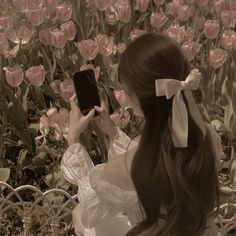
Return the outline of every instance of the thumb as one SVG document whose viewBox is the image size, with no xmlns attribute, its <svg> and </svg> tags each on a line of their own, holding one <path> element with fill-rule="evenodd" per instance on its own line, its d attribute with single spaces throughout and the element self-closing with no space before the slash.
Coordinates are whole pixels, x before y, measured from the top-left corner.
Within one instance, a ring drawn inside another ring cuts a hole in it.
<svg viewBox="0 0 236 236">
<path fill-rule="evenodd" d="M 83 117 L 85 118 L 85 119 L 89 121 L 94 117 L 95 113 L 95 109 L 91 109 L 87 115 Z"/>
</svg>

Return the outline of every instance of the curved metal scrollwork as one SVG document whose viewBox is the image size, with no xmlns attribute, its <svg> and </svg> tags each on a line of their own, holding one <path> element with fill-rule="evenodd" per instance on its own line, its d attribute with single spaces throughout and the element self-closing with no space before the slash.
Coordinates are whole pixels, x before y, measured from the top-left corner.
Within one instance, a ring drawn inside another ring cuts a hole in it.
<svg viewBox="0 0 236 236">
<path fill-rule="evenodd" d="M 71 223 L 71 214 L 74 207 L 78 204 L 77 200 L 77 196 L 72 196 L 64 190 L 60 189 L 51 189 L 43 193 L 38 189 L 34 186 L 28 185 L 21 186 L 15 189 L 6 183 L 0 181 L 0 189 L 4 187 L 4 193 L 5 194 L 1 193 L 0 202 L 0 222 L 6 216 L 6 212 L 10 209 L 16 209 L 18 212 L 22 222 L 22 231 L 24 236 L 31 236 L 30 229 L 32 225 L 32 221 L 34 217 L 38 217 L 43 214 L 47 221 L 49 225 L 49 229 L 50 233 L 46 235 L 58 236 L 61 235 L 66 235 L 63 227 L 61 226 Z M 219 230 L 222 236 L 231 236 L 236 235 L 236 203 L 227 203 L 220 206 L 220 213 L 215 220 L 219 228 Z M 31 193 L 31 199 L 29 200 L 24 199 L 25 193 Z M 69 218 L 69 220 L 67 223 L 64 219 Z"/>
<path fill-rule="evenodd" d="M 51 233 L 47 235 L 55 236 L 62 235 L 61 231 L 63 231 L 62 226 L 66 224 L 64 220 L 65 218 L 69 218 L 71 223 L 71 214 L 74 207 L 78 204 L 77 200 L 77 196 L 72 196 L 64 190 L 60 189 L 51 189 L 43 193 L 38 189 L 34 186 L 28 185 L 21 186 L 15 189 L 6 183 L 0 181 L 0 187 L 4 189 L 4 195 L 2 192 L 0 199 L 0 221 L 5 217 L 8 210 L 13 208 L 18 212 L 23 224 L 23 235 L 26 236 L 33 235 L 29 232 L 31 227 L 33 218 L 42 215 L 46 218 L 49 223 Z M 22 195 L 27 195 L 27 193 L 30 193 L 31 199 L 26 201 Z"/>
</svg>

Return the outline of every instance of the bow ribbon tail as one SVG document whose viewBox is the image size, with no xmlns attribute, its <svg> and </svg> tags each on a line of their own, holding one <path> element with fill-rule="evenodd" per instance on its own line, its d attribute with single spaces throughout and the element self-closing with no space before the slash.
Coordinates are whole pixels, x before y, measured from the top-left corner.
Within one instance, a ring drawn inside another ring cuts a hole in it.
<svg viewBox="0 0 236 236">
<path fill-rule="evenodd" d="M 202 116 L 198 107 L 195 101 L 191 92 L 186 90 L 185 92 L 184 90 L 184 94 L 187 100 L 189 105 L 189 109 L 191 116 L 195 122 L 201 130 L 204 138 L 206 134 L 206 129 L 203 121 Z"/>
<path fill-rule="evenodd" d="M 188 137 L 188 116 L 187 109 L 182 96 L 181 91 L 179 91 L 174 97 L 172 107 L 172 137 L 173 143 L 175 147 L 187 147 Z"/>
</svg>

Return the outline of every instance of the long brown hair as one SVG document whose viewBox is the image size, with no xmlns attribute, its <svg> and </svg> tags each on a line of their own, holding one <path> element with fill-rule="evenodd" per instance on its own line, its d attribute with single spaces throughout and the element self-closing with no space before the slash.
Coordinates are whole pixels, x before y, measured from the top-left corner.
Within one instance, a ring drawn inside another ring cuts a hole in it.
<svg viewBox="0 0 236 236">
<path fill-rule="evenodd" d="M 136 236 L 143 232 L 152 232 L 146 235 L 153 235 L 163 236 L 167 235 L 180 236 L 198 236 L 203 234 L 206 227 L 208 217 L 217 213 L 219 206 L 219 190 L 218 179 L 215 161 L 215 154 L 212 148 L 211 139 L 208 133 L 205 138 L 188 111 L 188 121 L 189 127 L 188 144 L 188 148 L 175 148 L 172 141 L 171 128 L 172 99 L 167 100 L 165 97 L 155 97 L 155 79 L 168 78 L 179 80 L 185 80 L 190 71 L 189 64 L 183 55 L 179 45 L 166 36 L 153 33 L 147 33 L 137 39 L 129 45 L 122 55 L 120 61 L 118 71 L 120 81 L 128 88 L 129 94 L 135 94 L 139 101 L 145 120 L 140 142 L 132 163 L 131 172 L 131 176 L 138 194 L 139 200 L 145 215 L 143 221 L 127 233 L 127 236 Z M 164 219 L 165 223 L 163 227 L 160 226 L 160 219 Z M 185 103 L 188 109 L 188 104 L 184 96 Z M 165 214 L 162 213 L 165 208 Z"/>
</svg>

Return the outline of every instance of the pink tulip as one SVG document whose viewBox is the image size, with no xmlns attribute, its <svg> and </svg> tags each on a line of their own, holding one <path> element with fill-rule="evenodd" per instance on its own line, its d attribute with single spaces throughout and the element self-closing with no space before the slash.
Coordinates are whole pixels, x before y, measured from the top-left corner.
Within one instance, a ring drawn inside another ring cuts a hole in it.
<svg viewBox="0 0 236 236">
<path fill-rule="evenodd" d="M 125 107 L 127 107 L 129 104 L 129 100 L 126 93 L 125 94 L 124 90 L 114 90 L 114 95 L 120 106 Z"/>
<path fill-rule="evenodd" d="M 108 37 L 108 36 L 104 34 L 100 34 L 95 38 L 95 42 L 98 44 L 99 50 L 98 52 L 102 55 L 104 56 L 108 56 L 112 54 L 113 53 L 114 45 L 114 38 L 112 37 Z"/>
<path fill-rule="evenodd" d="M 115 125 L 122 129 L 126 127 L 130 122 L 130 116 L 131 118 L 129 111 L 124 109 L 125 108 L 120 108 L 119 110 L 110 115 L 110 119 L 112 120 Z"/>
<path fill-rule="evenodd" d="M 22 12 L 25 12 L 27 10 L 28 6 L 28 0 L 13 0 L 11 1 L 14 7 L 18 10 Z"/>
<path fill-rule="evenodd" d="M 166 7 L 166 14 L 171 15 L 172 16 L 176 14 L 176 10 L 175 6 L 173 2 L 171 2 L 167 4 Z"/>
<path fill-rule="evenodd" d="M 67 41 L 66 35 L 63 33 L 65 32 L 59 29 L 54 29 L 54 30 L 50 32 L 51 38 L 51 43 L 54 47 L 59 48 L 64 48 Z"/>
<path fill-rule="evenodd" d="M 139 37 L 145 34 L 146 32 L 146 31 L 139 29 L 134 29 L 134 30 L 130 32 L 130 36 L 129 37 L 131 41 L 133 41 Z"/>
<path fill-rule="evenodd" d="M 229 6 L 230 10 L 236 12 L 236 1 L 234 0 L 229 0 Z"/>
<path fill-rule="evenodd" d="M 40 118 L 39 129 L 42 135 L 46 136 L 49 132 L 49 120 L 47 116 L 46 115 L 42 115 Z"/>
<path fill-rule="evenodd" d="M 95 5 L 99 11 L 104 11 L 110 6 L 111 2 L 111 0 L 95 0 Z"/>
<path fill-rule="evenodd" d="M 73 81 L 70 79 L 66 79 L 60 83 L 60 89 L 61 97 L 62 97 L 64 101 L 68 102 L 70 98 L 71 97 L 75 94 L 75 90 L 74 88 Z"/>
<path fill-rule="evenodd" d="M 112 53 L 116 54 L 117 52 L 121 54 L 125 51 L 126 47 L 126 44 L 124 43 L 120 43 L 114 46 L 114 52 Z"/>
<path fill-rule="evenodd" d="M 67 136 L 69 124 L 69 113 L 67 109 L 65 108 L 61 108 L 58 113 L 56 119 L 57 122 L 55 123 L 54 128 L 55 126 L 54 135 L 55 139 L 58 140 L 58 141 L 63 139 L 64 136 L 66 138 Z"/>
<path fill-rule="evenodd" d="M 57 0 L 44 0 L 44 6 L 51 11 L 55 11 L 57 6 L 58 6 L 59 1 Z"/>
<path fill-rule="evenodd" d="M 208 39 L 212 39 L 216 38 L 220 30 L 220 25 L 218 20 L 207 20 L 204 27 L 204 31 L 205 35 Z"/>
<path fill-rule="evenodd" d="M 208 4 L 208 0 L 197 0 L 197 4 L 201 7 L 203 7 L 207 5 Z"/>
<path fill-rule="evenodd" d="M 196 0 L 186 0 L 186 3 L 190 5 L 195 3 Z"/>
<path fill-rule="evenodd" d="M 39 32 L 39 41 L 44 44 L 49 45 L 51 44 L 51 29 L 49 28 L 45 29 L 44 29 L 40 31 Z"/>
<path fill-rule="evenodd" d="M 98 53 L 99 48 L 97 43 L 93 40 L 89 39 L 87 40 L 83 40 L 80 42 L 76 44 L 77 48 L 78 48 L 80 53 L 83 58 L 83 59 L 88 60 L 94 60 L 96 57 Z"/>
<path fill-rule="evenodd" d="M 50 127 L 54 127 L 55 123 L 57 123 L 57 119 L 58 109 L 54 107 L 50 108 L 47 112 L 47 115 Z"/>
<path fill-rule="evenodd" d="M 119 20 L 123 23 L 128 23 L 130 21 L 131 17 L 131 7 L 128 1 L 126 0 L 119 0 L 117 4 L 116 3 L 116 8 Z"/>
<path fill-rule="evenodd" d="M 89 70 L 87 69 L 92 69 L 94 72 L 96 80 L 98 80 L 100 73 L 100 67 L 99 66 L 95 68 L 92 64 L 84 64 L 86 65 L 82 65 L 80 68 L 80 71 Z"/>
<path fill-rule="evenodd" d="M 184 41 L 192 41 L 194 38 L 194 33 L 195 33 L 193 29 L 194 28 L 188 27 L 187 28 L 186 26 L 185 31 Z"/>
<path fill-rule="evenodd" d="M 150 2 L 150 0 L 136 0 L 136 5 L 135 9 L 141 12 L 146 12 L 149 6 Z"/>
<path fill-rule="evenodd" d="M 223 11 L 221 14 L 221 19 L 224 26 L 224 27 L 229 28 L 231 27 L 234 28 L 236 23 L 236 12 L 230 11 Z"/>
<path fill-rule="evenodd" d="M 63 133 L 67 133 L 69 124 L 69 111 L 65 108 L 60 108 L 58 113 L 58 117 L 57 119 L 58 125 L 61 130 Z"/>
<path fill-rule="evenodd" d="M 34 9 L 28 9 L 26 12 L 26 16 L 28 21 L 34 26 L 38 26 L 43 23 L 44 19 L 44 12 L 43 8 L 36 8 Z"/>
<path fill-rule="evenodd" d="M 51 16 L 50 13 L 51 13 L 49 8 L 43 7 L 42 10 L 43 8 L 44 16 L 45 21 L 46 19 L 49 20 Z"/>
<path fill-rule="evenodd" d="M 45 137 L 46 136 L 41 135 L 36 137 L 35 136 L 34 143 L 35 141 L 36 150 L 40 150 L 41 151 L 45 150 L 46 144 L 47 146 L 47 141 Z"/>
<path fill-rule="evenodd" d="M 167 14 L 173 15 L 177 14 L 177 11 L 179 7 L 180 9 L 183 5 L 185 3 L 181 0 L 173 0 L 173 1 L 167 4 L 166 11 Z"/>
<path fill-rule="evenodd" d="M 215 69 L 216 69 L 222 66 L 226 61 L 228 57 L 227 51 L 219 48 L 212 50 L 210 50 L 210 55 L 209 62 L 211 66 Z"/>
<path fill-rule="evenodd" d="M 30 67 L 27 71 L 26 69 L 25 75 L 31 84 L 37 86 L 41 86 L 43 83 L 45 79 L 45 70 L 43 65 L 38 65 L 40 66 L 34 66 Z"/>
<path fill-rule="evenodd" d="M 228 8 L 226 0 L 213 0 L 213 4 L 216 12 L 219 16 L 220 15 L 222 11 L 226 11 Z"/>
<path fill-rule="evenodd" d="M 60 140 L 67 135 L 68 131 L 69 123 L 69 113 L 67 109 L 65 108 L 61 108 L 58 112 L 58 109 L 54 107 L 52 107 L 47 111 L 47 115 L 48 121 L 50 127 L 54 128 L 54 136 L 56 140 Z"/>
<path fill-rule="evenodd" d="M 199 30 L 203 29 L 205 25 L 206 20 L 204 16 L 198 16 L 194 19 L 196 19 L 196 24 Z"/>
<path fill-rule="evenodd" d="M 66 125 L 67 124 L 69 123 L 69 113 L 67 109 L 65 108 L 60 108 L 55 118 L 56 123 L 57 123 L 61 130 L 63 130 L 63 129 Z"/>
<path fill-rule="evenodd" d="M 185 56 L 188 60 L 188 61 L 192 61 L 194 58 L 199 49 L 199 47 L 200 47 L 198 43 L 190 41 L 188 42 L 183 43 L 182 48 L 183 52 Z"/>
<path fill-rule="evenodd" d="M 4 67 L 3 70 L 5 70 L 5 76 L 8 84 L 13 87 L 17 87 L 20 86 L 21 83 L 24 77 L 24 74 L 22 68 L 19 66 L 16 66 L 12 67 Z"/>
<path fill-rule="evenodd" d="M 71 19 L 72 13 L 72 4 L 69 4 L 63 3 L 61 4 L 60 4 L 56 7 L 57 13 L 58 18 L 62 21 L 65 22 Z"/>
<path fill-rule="evenodd" d="M 34 32 L 27 27 L 25 26 L 20 26 L 17 30 L 13 29 L 13 28 L 8 30 L 7 32 L 7 36 L 9 40 L 15 43 L 19 44 L 19 43 L 23 44 L 27 44 L 31 39 L 33 35 Z"/>
<path fill-rule="evenodd" d="M 6 54 L 9 48 L 9 43 L 6 37 L 6 34 L 4 33 L 0 33 L 0 55 L 2 55 Z"/>
<path fill-rule="evenodd" d="M 188 6 L 189 5 L 180 5 L 177 9 L 177 15 L 179 19 L 179 20 L 184 21 L 188 20 L 192 14 L 193 10 L 193 8 Z"/>
<path fill-rule="evenodd" d="M 106 14 L 105 19 L 107 24 L 110 25 L 115 25 L 118 21 L 119 20 L 117 11 L 114 7 L 110 7 L 106 12 Z"/>
<path fill-rule="evenodd" d="M 236 52 L 236 34 L 233 34 L 232 37 L 232 47 Z"/>
<path fill-rule="evenodd" d="M 76 29 L 75 25 L 73 21 L 69 21 L 65 23 L 64 22 L 61 26 L 61 30 L 65 33 L 64 34 L 67 40 L 70 40 L 68 41 L 74 40 L 74 39 L 76 35 Z"/>
<path fill-rule="evenodd" d="M 8 16 L 4 17 L 0 17 L 0 29 L 2 29 L 6 31 L 7 30 L 10 28 L 12 28 L 13 24 L 13 22 L 12 17 Z"/>
<path fill-rule="evenodd" d="M 167 18 L 165 14 L 159 13 L 154 13 L 154 11 L 151 15 L 150 20 L 151 27 L 152 26 L 158 29 L 159 28 L 163 26 L 167 20 Z"/>
<path fill-rule="evenodd" d="M 18 52 L 20 48 L 20 45 L 18 44 L 16 44 L 13 48 L 9 49 L 4 56 L 5 56 L 5 58 L 9 59 L 9 60 L 16 57 Z"/>
<path fill-rule="evenodd" d="M 221 46 L 226 49 L 230 49 L 232 48 L 233 40 L 233 35 L 236 35 L 236 33 L 235 32 L 230 30 L 225 30 L 227 31 L 224 31 L 221 37 Z"/>
<path fill-rule="evenodd" d="M 154 0 L 154 3 L 159 6 L 163 5 L 165 1 L 166 0 Z"/>
<path fill-rule="evenodd" d="M 28 2 L 29 8 L 32 8 L 30 9 L 35 8 L 41 8 L 43 4 L 44 0 L 29 0 Z"/>
<path fill-rule="evenodd" d="M 174 26 L 170 26 L 166 31 L 166 34 L 171 38 L 176 40 L 178 43 L 182 43 L 182 40 L 183 42 L 185 36 L 185 32 L 184 27 L 180 27 L 179 25 L 172 25 Z"/>
</svg>

